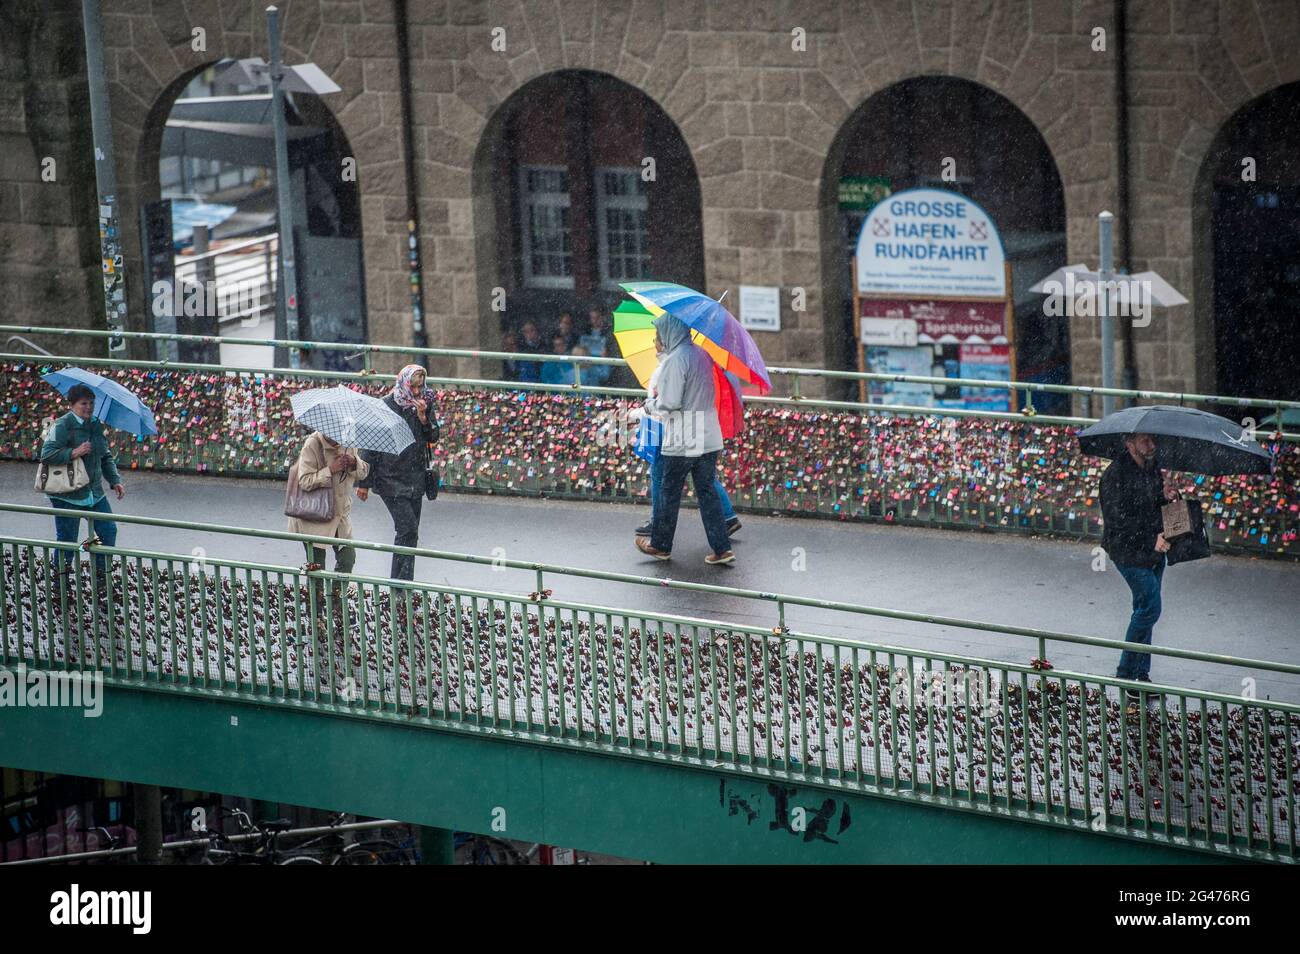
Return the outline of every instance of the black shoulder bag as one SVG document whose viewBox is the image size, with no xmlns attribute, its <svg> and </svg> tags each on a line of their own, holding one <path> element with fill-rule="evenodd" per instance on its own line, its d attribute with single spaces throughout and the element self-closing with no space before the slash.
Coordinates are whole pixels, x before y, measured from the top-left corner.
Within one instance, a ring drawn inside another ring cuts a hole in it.
<svg viewBox="0 0 1300 954">
<path fill-rule="evenodd" d="M 1187 500 L 1190 531 L 1170 541 L 1170 549 L 1166 557 L 1169 566 L 1206 558 L 1212 554 L 1200 502 L 1195 500 Z"/>
<path fill-rule="evenodd" d="M 432 464 L 431 453 L 431 444 L 425 440 L 424 444 L 425 454 L 425 496 L 430 501 L 436 500 L 438 495 L 440 480 L 440 470 Z M 440 438 L 440 428 L 435 417 L 431 424 L 433 435 L 433 442 L 436 443 Z M 426 412 L 432 414 L 433 410 L 432 406 Z M 423 442 L 423 434 L 420 438 Z"/>
</svg>

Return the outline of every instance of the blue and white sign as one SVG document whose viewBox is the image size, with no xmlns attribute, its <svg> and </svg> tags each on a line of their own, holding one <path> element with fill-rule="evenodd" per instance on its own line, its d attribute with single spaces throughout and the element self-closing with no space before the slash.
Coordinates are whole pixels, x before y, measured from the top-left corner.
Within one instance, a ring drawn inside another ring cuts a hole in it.
<svg viewBox="0 0 1300 954">
<path fill-rule="evenodd" d="M 990 216 L 977 204 L 957 193 L 927 187 L 901 191 L 877 203 L 863 223 L 856 246 L 857 292 L 864 296 L 939 296 L 963 298 L 1006 298 L 1005 249 Z"/>
</svg>

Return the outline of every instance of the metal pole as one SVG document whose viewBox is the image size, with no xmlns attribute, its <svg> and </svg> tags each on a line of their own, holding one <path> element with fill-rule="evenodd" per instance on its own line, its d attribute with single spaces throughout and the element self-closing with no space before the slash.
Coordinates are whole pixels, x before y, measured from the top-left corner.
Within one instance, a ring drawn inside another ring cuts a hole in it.
<svg viewBox="0 0 1300 954">
<path fill-rule="evenodd" d="M 1114 215 L 1107 210 L 1098 214 L 1099 240 L 1098 310 L 1101 325 L 1101 375 L 1103 388 L 1115 388 L 1114 361 L 1114 334 L 1113 319 L 1110 314 L 1110 305 L 1108 291 L 1114 278 L 1113 241 Z M 1105 393 L 1102 397 L 1103 418 L 1115 411 L 1115 396 Z"/>
<path fill-rule="evenodd" d="M 105 78 L 100 0 L 83 0 L 83 21 L 86 48 L 88 93 L 90 103 L 98 201 L 98 216 L 104 289 L 105 319 L 109 331 L 125 331 L 127 312 L 123 263 L 118 215 L 118 204 L 109 98 Z M 108 353 L 124 351 L 126 347 L 125 339 L 111 336 L 108 340 Z"/>
<path fill-rule="evenodd" d="M 270 74 L 272 93 L 272 106 L 276 164 L 276 186 L 278 209 L 278 241 L 283 285 L 279 290 L 285 318 L 285 337 L 292 340 L 300 340 L 295 256 L 294 251 L 292 197 L 284 115 L 283 71 L 278 10 L 274 5 L 266 8 L 270 53 Z M 298 348 L 289 348 L 288 355 L 290 369 L 300 368 L 300 353 Z"/>
</svg>

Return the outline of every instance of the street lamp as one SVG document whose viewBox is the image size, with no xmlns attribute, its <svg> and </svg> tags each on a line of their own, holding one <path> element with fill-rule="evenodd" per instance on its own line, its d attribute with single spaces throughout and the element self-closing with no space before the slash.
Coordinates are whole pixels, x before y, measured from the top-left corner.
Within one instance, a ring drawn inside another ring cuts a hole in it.
<svg viewBox="0 0 1300 954">
<path fill-rule="evenodd" d="M 1114 215 L 1107 210 L 1098 214 L 1099 242 L 1099 270 L 1090 272 L 1085 264 L 1069 265 L 1055 271 L 1031 287 L 1030 291 L 1042 294 L 1059 294 L 1065 289 L 1067 303 L 1072 296 L 1071 287 L 1093 286 L 1101 325 L 1101 372 L 1103 388 L 1114 389 L 1114 330 L 1110 296 L 1113 290 L 1123 302 L 1127 297 L 1129 304 L 1136 293 L 1134 286 L 1141 285 L 1150 291 L 1150 304 L 1165 307 L 1186 304 L 1188 300 L 1157 273 L 1149 271 L 1123 276 L 1124 281 L 1115 283 L 1113 240 Z M 1115 397 L 1109 394 L 1102 394 L 1103 418 L 1114 411 Z"/>
<path fill-rule="evenodd" d="M 220 74 L 218 80 L 262 87 L 270 86 L 272 94 L 272 116 L 275 144 L 278 239 L 281 275 L 283 284 L 280 296 L 285 318 L 285 338 L 301 340 L 298 316 L 298 295 L 292 224 L 292 199 L 283 103 L 285 92 L 302 92 L 320 95 L 341 92 L 340 88 L 314 63 L 286 67 L 281 60 L 279 12 L 275 6 L 269 6 L 266 11 L 271 62 L 267 63 L 259 57 L 238 60 Z M 299 348 L 289 348 L 290 368 L 300 367 Z"/>
</svg>

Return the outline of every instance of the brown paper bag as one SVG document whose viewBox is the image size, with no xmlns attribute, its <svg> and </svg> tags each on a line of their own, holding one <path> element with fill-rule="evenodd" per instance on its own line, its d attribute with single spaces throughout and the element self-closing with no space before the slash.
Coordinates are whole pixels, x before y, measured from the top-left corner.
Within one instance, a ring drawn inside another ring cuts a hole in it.
<svg viewBox="0 0 1300 954">
<path fill-rule="evenodd" d="M 1191 523 L 1187 501 L 1180 498 L 1162 506 L 1163 528 L 1163 534 L 1166 542 L 1191 533 Z"/>
</svg>

